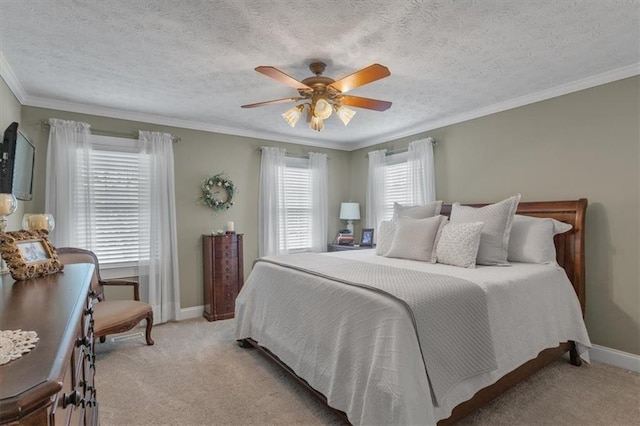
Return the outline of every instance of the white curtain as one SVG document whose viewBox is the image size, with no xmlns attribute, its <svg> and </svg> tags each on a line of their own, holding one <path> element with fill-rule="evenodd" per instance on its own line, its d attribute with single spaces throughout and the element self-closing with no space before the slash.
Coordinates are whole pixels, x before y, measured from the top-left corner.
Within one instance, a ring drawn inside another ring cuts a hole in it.
<svg viewBox="0 0 640 426">
<path fill-rule="evenodd" d="M 56 119 L 49 119 L 50 131 L 47 152 L 46 169 L 45 212 L 53 214 L 56 225 L 50 236 L 51 241 L 57 246 L 67 246 L 90 247 L 92 226 L 91 219 L 91 200 L 89 196 L 92 190 L 91 181 L 79 186 L 82 171 L 89 172 L 89 161 L 91 148 L 90 141 L 90 125 L 86 123 Z M 78 226 L 84 226 L 87 232 L 74 232 Z M 86 241 L 77 241 L 77 235 L 86 235 Z"/>
<path fill-rule="evenodd" d="M 367 186 L 366 205 L 366 227 L 375 229 L 374 238 L 377 236 L 377 231 L 382 220 L 383 214 L 384 192 L 384 177 L 386 162 L 386 150 L 376 150 L 368 153 L 369 161 Z"/>
<path fill-rule="evenodd" d="M 408 169 L 409 191 L 408 198 L 413 205 L 423 205 L 427 203 L 435 201 L 435 184 L 434 167 L 433 144 L 434 140 L 430 138 L 411 142 L 408 147 L 408 156 L 407 163 Z"/>
<path fill-rule="evenodd" d="M 309 153 L 311 176 L 312 200 L 312 246 L 311 248 L 313 252 L 323 252 L 327 250 L 328 226 L 328 180 L 327 155 L 320 153 Z"/>
<path fill-rule="evenodd" d="M 280 253 L 279 235 L 287 230 L 280 230 L 280 222 L 281 202 L 284 191 L 284 181 L 283 176 L 285 165 L 285 149 L 276 147 L 262 147 L 259 189 L 259 256 L 275 255 Z"/>
<path fill-rule="evenodd" d="M 150 186 L 141 190 L 140 198 L 145 206 L 142 210 L 139 223 L 141 241 L 149 241 L 149 260 L 139 261 L 139 277 L 141 289 L 148 292 L 148 301 L 154 311 L 154 323 L 160 323 L 179 319 L 180 307 L 180 291 L 177 249 L 176 212 L 174 170 L 174 161 L 172 136 L 167 133 L 140 131 L 137 145 L 139 152 L 148 158 L 150 171 Z"/>
</svg>

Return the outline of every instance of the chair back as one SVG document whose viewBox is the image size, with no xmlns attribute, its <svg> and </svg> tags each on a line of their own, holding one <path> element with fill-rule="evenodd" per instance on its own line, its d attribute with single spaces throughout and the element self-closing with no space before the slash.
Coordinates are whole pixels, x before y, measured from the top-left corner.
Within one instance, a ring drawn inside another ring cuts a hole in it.
<svg viewBox="0 0 640 426">
<path fill-rule="evenodd" d="M 103 300 L 103 291 L 99 269 L 99 263 L 95 254 L 91 251 L 83 249 L 70 247 L 56 248 L 58 256 L 60 262 L 64 264 L 90 263 L 95 265 L 94 273 L 91 284 L 91 290 L 95 291 L 99 300 Z"/>
</svg>

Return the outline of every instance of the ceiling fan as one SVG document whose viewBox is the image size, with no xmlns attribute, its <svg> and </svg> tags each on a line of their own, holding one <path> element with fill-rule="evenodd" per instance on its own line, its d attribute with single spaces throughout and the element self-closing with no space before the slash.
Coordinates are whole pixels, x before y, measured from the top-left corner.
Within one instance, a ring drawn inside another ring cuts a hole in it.
<svg viewBox="0 0 640 426">
<path fill-rule="evenodd" d="M 304 102 L 291 108 L 282 115 L 286 122 L 292 127 L 297 123 L 306 107 L 307 111 L 307 119 L 312 130 L 321 131 L 324 127 L 324 120 L 330 117 L 334 110 L 345 126 L 357 112 L 346 106 L 362 108 L 379 111 L 387 110 L 392 104 L 391 102 L 348 95 L 343 94 L 364 85 L 389 76 L 390 72 L 388 68 L 379 64 L 371 65 L 336 81 L 331 78 L 322 75 L 327 65 L 322 62 L 314 62 L 309 65 L 310 70 L 316 75 L 299 81 L 274 67 L 268 66 L 259 66 L 255 68 L 256 71 L 298 90 L 298 96 L 244 105 L 241 108 L 250 108 L 290 102 Z"/>
</svg>

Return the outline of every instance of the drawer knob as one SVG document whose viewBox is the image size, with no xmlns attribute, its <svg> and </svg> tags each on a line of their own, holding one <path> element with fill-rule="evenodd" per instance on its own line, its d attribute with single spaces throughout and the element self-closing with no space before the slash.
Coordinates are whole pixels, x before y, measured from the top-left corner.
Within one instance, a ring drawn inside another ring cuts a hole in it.
<svg viewBox="0 0 640 426">
<path fill-rule="evenodd" d="M 63 394 L 63 408 L 65 408 L 70 405 L 79 406 L 84 403 L 84 400 L 76 390 L 75 390 L 69 394 Z"/>
<path fill-rule="evenodd" d="M 82 337 L 77 339 L 76 342 L 76 347 L 86 346 L 90 343 L 89 339 L 85 336 Z"/>
</svg>

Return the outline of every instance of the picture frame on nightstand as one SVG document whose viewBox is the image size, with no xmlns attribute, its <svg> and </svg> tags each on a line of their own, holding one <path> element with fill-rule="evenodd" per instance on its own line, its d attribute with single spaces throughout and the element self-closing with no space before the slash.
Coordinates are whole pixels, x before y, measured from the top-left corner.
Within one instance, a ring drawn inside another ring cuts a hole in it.
<svg viewBox="0 0 640 426">
<path fill-rule="evenodd" d="M 373 245 L 373 239 L 374 229 L 372 228 L 366 228 L 362 230 L 360 245 L 361 246 L 368 247 L 372 247 Z"/>
</svg>

